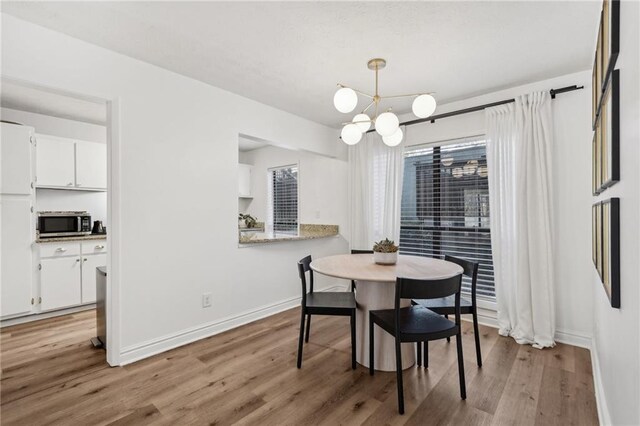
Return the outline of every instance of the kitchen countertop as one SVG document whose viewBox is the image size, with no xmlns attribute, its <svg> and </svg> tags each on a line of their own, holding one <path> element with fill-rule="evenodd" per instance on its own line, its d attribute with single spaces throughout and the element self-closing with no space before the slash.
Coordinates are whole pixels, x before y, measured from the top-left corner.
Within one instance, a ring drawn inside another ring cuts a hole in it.
<svg viewBox="0 0 640 426">
<path fill-rule="evenodd" d="M 40 238 L 36 238 L 35 243 L 63 242 L 88 241 L 93 240 L 105 240 L 108 236 L 105 234 L 93 234 L 91 235 L 80 236 L 62 237 Z"/>
<path fill-rule="evenodd" d="M 307 240 L 330 237 L 338 235 L 338 225 L 327 225 L 305 224 L 300 224 L 298 235 L 282 234 L 277 234 L 261 232 L 244 232 L 240 233 L 239 242 L 241 246 L 253 244 L 258 244 L 271 243 L 285 241 Z"/>
</svg>

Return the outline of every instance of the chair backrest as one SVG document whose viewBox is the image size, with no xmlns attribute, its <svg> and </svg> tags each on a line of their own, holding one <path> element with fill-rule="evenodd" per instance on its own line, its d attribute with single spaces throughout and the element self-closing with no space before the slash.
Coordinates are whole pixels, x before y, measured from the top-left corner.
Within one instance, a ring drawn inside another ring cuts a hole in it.
<svg viewBox="0 0 640 426">
<path fill-rule="evenodd" d="M 373 254 L 373 250 L 362 250 L 352 249 L 351 252 L 351 254 Z"/>
<path fill-rule="evenodd" d="M 309 255 L 298 261 L 298 269 L 301 282 L 302 290 L 302 305 L 306 306 L 307 285 L 306 274 L 309 271 L 309 283 L 310 293 L 313 293 L 313 271 L 310 267 L 310 264 L 312 261 L 311 255 Z"/>
<path fill-rule="evenodd" d="M 463 274 L 471 278 L 471 282 L 472 302 L 475 306 L 476 300 L 476 290 L 478 271 L 479 267 L 479 263 L 459 258 L 453 256 L 445 255 L 444 260 L 452 262 L 457 264 L 463 268 Z"/>
<path fill-rule="evenodd" d="M 460 294 L 461 290 L 462 274 L 460 274 L 450 278 L 433 280 L 428 280 L 414 279 L 398 277 L 396 280 L 395 303 L 395 311 L 396 327 L 399 323 L 400 307 L 400 299 L 435 299 L 455 295 L 455 323 L 459 325 L 460 321 Z"/>
</svg>

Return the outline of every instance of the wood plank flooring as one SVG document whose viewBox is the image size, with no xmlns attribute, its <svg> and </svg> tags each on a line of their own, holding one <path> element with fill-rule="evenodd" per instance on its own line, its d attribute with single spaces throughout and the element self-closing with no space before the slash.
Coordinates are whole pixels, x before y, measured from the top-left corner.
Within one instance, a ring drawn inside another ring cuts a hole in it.
<svg viewBox="0 0 640 426">
<path fill-rule="evenodd" d="M 598 424 L 589 351 L 562 344 L 551 350 L 539 350 L 517 344 L 511 339 L 498 336 L 495 329 L 480 326 L 484 365 L 479 370 L 475 363 L 472 326 L 464 322 L 464 348 L 468 398 L 465 402 L 459 399 L 455 343 L 435 342 L 430 343 L 430 369 L 414 367 L 404 372 L 406 415 L 398 416 L 395 374 L 378 372 L 372 378 L 363 366 L 351 371 L 349 325 L 345 318 L 313 317 L 310 343 L 305 344 L 302 370 L 295 368 L 299 315 L 299 309 L 294 309 L 124 367 L 110 368 L 104 360 L 104 353 L 91 347 L 89 340 L 95 333 L 95 311 L 89 311 L 2 329 L 0 336 L 2 371 L 0 385 L 0 421 L 2 425 L 103 425 L 183 424 L 304 425 L 381 425 L 477 425 L 587 425 Z"/>
</svg>

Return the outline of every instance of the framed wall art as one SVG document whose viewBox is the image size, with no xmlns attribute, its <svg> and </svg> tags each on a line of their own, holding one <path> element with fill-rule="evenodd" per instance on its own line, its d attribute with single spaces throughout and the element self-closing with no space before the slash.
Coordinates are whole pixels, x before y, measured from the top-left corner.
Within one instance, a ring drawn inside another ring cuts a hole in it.
<svg viewBox="0 0 640 426">
<path fill-rule="evenodd" d="M 601 38 L 602 50 L 601 48 L 602 62 L 601 68 L 603 73 L 602 84 L 602 91 L 605 91 L 610 80 L 614 69 L 619 52 L 620 34 L 620 0 L 604 0 L 602 9 L 601 26 L 602 27 Z"/>
<path fill-rule="evenodd" d="M 620 308 L 620 203 L 619 198 L 613 198 L 601 202 L 601 213 L 602 227 L 601 236 L 602 240 L 601 261 L 601 276 L 604 289 L 610 300 L 611 306 L 615 308 Z"/>
<path fill-rule="evenodd" d="M 619 181 L 619 123 L 619 70 L 614 70 L 611 77 L 610 83 L 603 97 L 599 121 L 600 128 L 601 150 L 601 171 L 600 192 Z"/>
</svg>

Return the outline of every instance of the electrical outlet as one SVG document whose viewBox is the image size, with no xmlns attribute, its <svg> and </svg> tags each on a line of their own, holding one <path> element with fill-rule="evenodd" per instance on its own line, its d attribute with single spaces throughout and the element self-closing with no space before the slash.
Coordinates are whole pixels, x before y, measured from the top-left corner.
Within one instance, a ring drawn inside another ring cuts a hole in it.
<svg viewBox="0 0 640 426">
<path fill-rule="evenodd" d="M 210 293 L 206 293 L 202 295 L 202 308 L 211 307 L 212 303 L 212 294 Z"/>
</svg>

